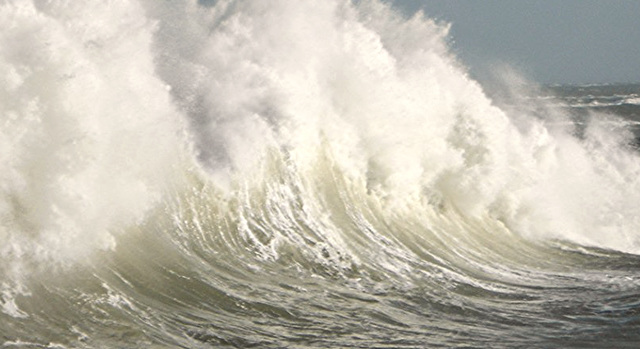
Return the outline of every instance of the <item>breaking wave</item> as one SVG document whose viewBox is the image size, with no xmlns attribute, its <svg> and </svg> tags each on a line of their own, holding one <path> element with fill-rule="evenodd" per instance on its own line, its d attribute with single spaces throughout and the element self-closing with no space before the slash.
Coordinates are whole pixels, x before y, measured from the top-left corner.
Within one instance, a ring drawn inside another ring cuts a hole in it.
<svg viewBox="0 0 640 349">
<path fill-rule="evenodd" d="M 222 1 L 206 2 L 110 1 L 4 1 L 0 1 L 0 164 L 0 310 L 1 346 L 93 347 L 128 344 L 132 346 L 293 346 L 462 345 L 472 340 L 509 344 L 580 335 L 586 329 L 597 339 L 636 306 L 625 294 L 638 289 L 638 275 L 624 266 L 638 263 L 640 248 L 640 160 L 622 120 L 593 118 L 578 137 L 569 117 L 556 112 L 532 115 L 524 108 L 498 108 L 447 49 L 448 26 L 416 14 L 408 19 L 379 1 Z M 574 299 L 576 290 L 588 290 L 582 298 Z"/>
</svg>

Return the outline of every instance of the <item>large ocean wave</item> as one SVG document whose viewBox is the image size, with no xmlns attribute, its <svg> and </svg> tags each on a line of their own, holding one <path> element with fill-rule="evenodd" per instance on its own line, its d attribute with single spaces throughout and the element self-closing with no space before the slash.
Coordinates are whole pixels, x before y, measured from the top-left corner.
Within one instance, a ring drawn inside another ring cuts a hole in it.
<svg viewBox="0 0 640 349">
<path fill-rule="evenodd" d="M 640 160 L 624 121 L 596 116 L 577 133 L 570 117 L 543 105 L 498 107 L 450 52 L 447 44 L 448 26 L 416 14 L 408 19 L 379 1 L 221 1 L 0 1 L 0 239 L 0 342 L 3 347 L 214 346 L 452 346 L 486 342 L 508 347 L 520 343 L 561 343 L 561 338 L 637 340 L 637 302 L 630 296 L 638 290 L 637 256 L 640 250 Z"/>
</svg>

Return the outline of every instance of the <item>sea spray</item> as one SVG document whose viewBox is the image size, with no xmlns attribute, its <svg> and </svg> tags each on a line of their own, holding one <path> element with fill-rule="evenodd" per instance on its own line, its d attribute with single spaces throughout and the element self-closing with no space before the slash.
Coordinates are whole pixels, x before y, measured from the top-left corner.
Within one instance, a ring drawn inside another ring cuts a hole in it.
<svg viewBox="0 0 640 349">
<path fill-rule="evenodd" d="M 160 76 L 173 87 L 172 94 L 188 117 L 201 164 L 226 187 L 233 178 L 258 169 L 271 149 L 283 154 L 304 172 L 327 147 L 344 174 L 365 184 L 370 192 L 394 201 L 428 197 L 427 201 L 450 205 L 464 215 L 489 217 L 503 221 L 516 232 L 532 238 L 555 238 L 635 252 L 635 222 L 628 227 L 618 226 L 616 236 L 600 234 L 609 223 L 585 218 L 607 215 L 604 211 L 629 212 L 627 205 L 635 199 L 637 182 L 610 183 L 618 177 L 632 178 L 637 171 L 633 160 L 637 155 L 622 146 L 600 144 L 594 137 L 616 138 L 598 131 L 589 133 L 582 140 L 572 136 L 572 128 L 556 127 L 558 116 L 528 115 L 523 110 L 510 110 L 511 116 L 494 106 L 445 47 L 447 28 L 425 18 L 419 13 L 407 20 L 376 1 L 362 1 L 355 7 L 343 2 L 296 4 L 284 0 L 269 4 L 220 1 L 209 7 L 186 4 L 165 9 L 148 4 L 160 19 L 157 37 Z M 628 166 L 610 166 L 599 161 L 609 161 L 604 152 L 628 159 Z M 185 27 L 173 25 L 174 19 L 195 18 L 199 19 Z M 213 25 L 216 30 L 208 31 L 195 27 L 199 22 L 201 26 Z M 616 200 L 622 207 L 609 205 Z M 596 118 L 592 130 L 598 129 Z"/>
<path fill-rule="evenodd" d="M 448 27 L 417 14 L 407 19 L 380 1 L 123 1 L 50 1 L 0 2 L 0 146 L 0 239 L 0 340 L 3 346 L 114 347 L 225 347 L 528 346 L 541 343 L 559 344 L 560 339 L 609 340 L 637 323 L 638 251 L 638 153 L 631 147 L 624 123 L 594 113 L 590 123 L 574 127 L 573 118 L 515 104 L 508 108 L 490 99 L 447 48 Z"/>
<path fill-rule="evenodd" d="M 2 160 L 0 206 L 3 272 L 12 265 L 12 260 L 38 258 L 43 263 L 87 258 L 98 248 L 113 248 L 116 242 L 113 233 L 143 221 L 145 214 L 159 202 L 171 187 L 171 177 L 181 165 L 180 154 L 184 148 L 181 116 L 172 105 L 167 85 L 155 76 L 154 58 L 150 48 L 155 25 L 145 17 L 142 8 L 135 3 L 119 2 L 107 5 L 97 1 L 84 3 L 26 1 L 3 3 L 0 9 L 0 70 L 3 81 L 0 90 L 2 120 L 0 156 Z"/>
</svg>

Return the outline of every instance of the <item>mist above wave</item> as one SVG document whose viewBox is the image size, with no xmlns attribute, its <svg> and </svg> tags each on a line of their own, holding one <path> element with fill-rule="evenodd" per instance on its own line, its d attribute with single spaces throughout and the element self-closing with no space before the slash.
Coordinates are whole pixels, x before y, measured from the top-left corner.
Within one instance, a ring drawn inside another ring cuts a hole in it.
<svg viewBox="0 0 640 349">
<path fill-rule="evenodd" d="M 105 3 L 98 1 L 71 3 L 63 1 L 11 1 L 0 4 L 0 109 L 2 120 L 0 131 L 0 189 L 0 236 L 3 241 L 0 252 L 6 259 L 37 258 L 48 260 L 79 259 L 90 255 L 95 248 L 111 248 L 115 242 L 113 235 L 116 231 L 142 221 L 147 211 L 162 200 L 175 167 L 179 163 L 184 141 L 180 135 L 183 121 L 174 106 L 165 84 L 155 74 L 154 57 L 151 49 L 154 27 L 139 4 L 132 2 Z"/>
<path fill-rule="evenodd" d="M 628 148 L 629 134 L 620 123 L 592 121 L 581 138 L 575 137 L 568 116 L 549 111 L 548 115 L 530 113 L 529 105 L 499 110 L 449 51 L 446 42 L 448 26 L 423 17 L 420 13 L 408 19 L 394 12 L 392 8 L 375 1 L 350 2 L 334 1 L 313 4 L 278 1 L 272 3 L 220 1 L 206 8 L 195 4 L 166 8 L 152 6 L 151 15 L 159 19 L 156 48 L 159 53 L 158 73 L 172 88 L 173 96 L 189 120 L 201 164 L 223 186 L 247 173 L 253 179 L 272 149 L 286 156 L 305 177 L 311 177 L 318 154 L 328 149 L 344 175 L 386 201 L 387 207 L 409 207 L 419 216 L 423 204 L 444 206 L 470 217 L 487 216 L 501 221 L 515 232 L 536 239 L 566 239 L 580 243 L 637 252 L 637 216 L 633 207 L 639 194 L 637 153 Z"/>
<path fill-rule="evenodd" d="M 51 1 L 1 2 L 0 11 L 0 91 L 3 122 L 0 152 L 1 173 L 0 236 L 6 242 L 0 249 L 3 259 L 67 260 L 84 258 L 99 248 L 113 248 L 119 233 L 144 221 L 153 209 L 167 204 L 177 192 L 186 190 L 188 171 L 232 199 L 240 189 L 274 179 L 266 174 L 274 157 L 282 159 L 308 184 L 318 179 L 318 159 L 327 153 L 347 184 L 361 187 L 382 201 L 386 208 L 419 217 L 425 209 L 449 210 L 463 217 L 483 217 L 499 221 L 518 234 L 536 239 L 566 239 L 579 243 L 638 253 L 638 219 L 634 204 L 640 199 L 638 154 L 626 148 L 624 133 L 609 124 L 591 123 L 582 139 L 573 136 L 570 129 L 518 109 L 498 109 L 449 51 L 446 42 L 448 26 L 417 15 L 407 19 L 379 1 L 333 1 L 317 2 L 273 1 L 219 1 L 205 6 L 197 2 L 120 1 L 115 3 Z"/>
</svg>

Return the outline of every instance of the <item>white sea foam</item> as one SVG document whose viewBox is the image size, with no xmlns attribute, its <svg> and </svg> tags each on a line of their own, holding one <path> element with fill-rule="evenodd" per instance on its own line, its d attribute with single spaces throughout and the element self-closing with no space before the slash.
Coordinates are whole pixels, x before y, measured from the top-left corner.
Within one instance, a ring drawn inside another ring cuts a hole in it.
<svg viewBox="0 0 640 349">
<path fill-rule="evenodd" d="M 6 258 L 20 259 L 26 256 L 54 260 L 83 258 L 95 248 L 113 248 L 113 231 L 142 220 L 146 212 L 160 200 L 179 154 L 181 121 L 172 104 L 164 83 L 155 76 L 154 58 L 150 49 L 154 25 L 146 17 L 141 7 L 132 2 L 105 3 L 98 1 L 71 3 L 64 1 L 41 2 L 9 1 L 0 5 L 0 107 L 2 117 L 0 131 L 0 219 L 1 255 Z"/>
<path fill-rule="evenodd" d="M 447 51 L 445 40 L 448 29 L 418 15 L 407 21 L 376 1 L 362 1 L 356 8 L 339 1 L 314 4 L 279 1 L 266 5 L 258 2 L 220 3 L 206 10 L 192 5 L 164 12 L 159 28 L 160 76 L 175 89 L 171 91 L 189 114 L 204 165 L 222 179 L 254 171 L 264 159 L 267 149 L 276 148 L 290 156 L 299 168 L 312 163 L 320 148 L 328 146 L 344 174 L 365 184 L 372 194 L 385 197 L 389 203 L 432 196 L 468 216 L 485 216 L 504 221 L 512 230 L 533 238 L 555 238 L 628 251 L 638 251 L 637 218 L 633 208 L 639 194 L 637 154 L 625 149 L 622 128 L 614 123 L 594 120 L 583 141 L 572 136 L 555 115 L 547 117 L 551 122 L 527 114 L 526 108 L 505 112 L 495 107 Z M 199 18 L 203 23 L 193 24 L 185 36 L 181 26 L 171 26 L 175 18 Z M 192 108 L 191 101 L 200 101 L 198 108 Z M 197 26 L 215 27 L 209 32 Z M 184 80 L 184 74 L 198 78 Z"/>
<path fill-rule="evenodd" d="M 2 121 L 0 144 L 0 209 L 3 258 L 80 259 L 98 248 L 113 248 L 115 232 L 142 222 L 153 207 L 172 200 L 171 186 L 190 164 L 182 150 L 192 148 L 198 165 L 205 170 L 204 181 L 233 197 L 239 186 L 258 186 L 265 180 L 270 158 L 283 158 L 308 183 L 319 180 L 318 160 L 327 152 L 347 184 L 363 186 L 389 210 L 401 208 L 420 218 L 424 202 L 469 217 L 503 222 L 514 232 L 535 239 L 555 238 L 631 252 L 640 252 L 639 219 L 634 208 L 640 196 L 638 155 L 626 149 L 617 129 L 595 122 L 587 128 L 585 140 L 575 138 L 563 128 L 524 111 L 498 109 L 449 52 L 446 43 L 448 28 L 418 14 L 407 20 L 379 2 L 218 1 L 206 6 L 194 1 L 170 2 L 145 1 L 137 2 L 4 1 L 0 6 L 0 90 Z M 339 241 L 340 229 L 334 229 L 334 241 Z"/>
<path fill-rule="evenodd" d="M 517 97 L 527 85 L 507 69 L 506 101 L 488 98 L 446 48 L 448 27 L 418 15 L 405 19 L 379 0 L 251 0 L 185 1 L 127 0 L 0 0 L 0 336 L 7 347 L 260 347 L 483 346 L 558 345 L 557 338 L 605 341 L 634 326 L 637 288 L 637 258 L 587 246 L 639 253 L 640 158 L 628 147 L 630 136 L 624 122 L 598 115 L 573 131 L 571 118 L 546 105 Z"/>
<path fill-rule="evenodd" d="M 640 97 L 636 96 L 638 95 L 634 95 L 630 97 L 625 99 L 624 102 L 626 104 L 640 105 Z"/>
</svg>

